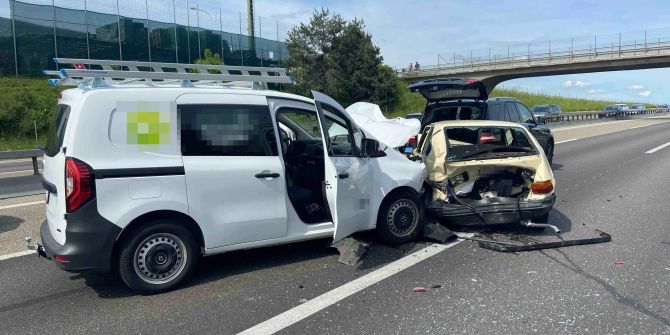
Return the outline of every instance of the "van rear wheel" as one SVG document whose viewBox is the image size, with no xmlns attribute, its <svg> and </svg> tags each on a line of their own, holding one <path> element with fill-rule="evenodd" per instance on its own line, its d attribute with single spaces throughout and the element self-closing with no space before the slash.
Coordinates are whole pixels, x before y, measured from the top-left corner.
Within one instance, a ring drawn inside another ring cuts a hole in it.
<svg viewBox="0 0 670 335">
<path fill-rule="evenodd" d="M 157 221 L 140 228 L 127 237 L 122 243 L 118 260 L 119 275 L 128 287 L 134 290 L 149 293 L 156 293 L 170 290 L 184 282 L 193 270 L 199 256 L 197 243 L 192 233 L 183 226 L 166 221 Z"/>
<path fill-rule="evenodd" d="M 402 191 L 385 198 L 379 210 L 376 230 L 379 237 L 387 243 L 392 244 L 398 244 L 410 242 L 416 240 L 423 231 L 423 226 L 424 210 L 421 200 L 417 194 L 409 191 Z"/>
</svg>

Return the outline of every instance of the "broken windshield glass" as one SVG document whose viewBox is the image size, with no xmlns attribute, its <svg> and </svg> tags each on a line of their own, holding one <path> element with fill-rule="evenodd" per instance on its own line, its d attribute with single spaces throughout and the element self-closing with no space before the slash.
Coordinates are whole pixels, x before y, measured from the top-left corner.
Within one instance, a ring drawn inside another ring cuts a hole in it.
<svg viewBox="0 0 670 335">
<path fill-rule="evenodd" d="M 515 127 L 448 127 L 443 129 L 446 137 L 447 147 L 447 161 L 455 161 L 472 158 L 484 159 L 531 155 L 536 154 L 536 150 L 533 146 L 523 130 Z"/>
</svg>

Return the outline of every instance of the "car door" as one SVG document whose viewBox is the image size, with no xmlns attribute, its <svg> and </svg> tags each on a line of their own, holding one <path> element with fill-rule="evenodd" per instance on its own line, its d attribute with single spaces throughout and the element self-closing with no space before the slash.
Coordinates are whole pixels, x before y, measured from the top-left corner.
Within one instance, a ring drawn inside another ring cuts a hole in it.
<svg viewBox="0 0 670 335">
<path fill-rule="evenodd" d="M 186 94 L 177 99 L 182 156 L 184 166 L 189 210 L 189 214 L 201 226 L 207 248 L 271 239 L 287 236 L 286 182 L 283 176 L 283 166 L 278 155 L 277 131 L 266 98 L 262 96 L 246 96 L 227 94 Z"/>
<path fill-rule="evenodd" d="M 530 111 L 522 104 L 518 102 L 515 102 L 516 107 L 520 118 L 520 123 L 524 124 L 531 132 L 536 138 L 543 148 L 546 148 L 547 142 L 549 138 L 549 131 L 544 124 L 538 124 Z"/>
<path fill-rule="evenodd" d="M 334 241 L 337 241 L 369 226 L 371 217 L 370 208 L 370 187 L 372 178 L 367 158 L 361 156 L 361 145 L 363 134 L 352 121 L 343 107 L 333 99 L 319 92 L 312 91 L 320 122 L 324 139 L 325 175 L 325 190 L 329 210 L 335 226 Z"/>
</svg>

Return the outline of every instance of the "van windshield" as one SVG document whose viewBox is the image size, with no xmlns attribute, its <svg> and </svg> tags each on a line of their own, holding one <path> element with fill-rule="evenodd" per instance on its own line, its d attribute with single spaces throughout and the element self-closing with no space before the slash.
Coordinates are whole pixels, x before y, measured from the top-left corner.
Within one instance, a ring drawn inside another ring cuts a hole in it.
<svg viewBox="0 0 670 335">
<path fill-rule="evenodd" d="M 70 106 L 62 104 L 59 104 L 56 109 L 56 111 L 54 120 L 50 126 L 49 131 L 47 137 L 46 149 L 45 154 L 50 157 L 54 157 L 61 149 L 63 140 L 70 111 Z"/>
</svg>

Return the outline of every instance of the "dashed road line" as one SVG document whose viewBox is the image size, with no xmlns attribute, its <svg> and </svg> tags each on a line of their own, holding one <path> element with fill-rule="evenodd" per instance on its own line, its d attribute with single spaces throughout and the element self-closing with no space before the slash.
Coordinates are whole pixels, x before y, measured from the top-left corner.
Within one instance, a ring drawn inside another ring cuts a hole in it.
<svg viewBox="0 0 670 335">
<path fill-rule="evenodd" d="M 42 204 L 46 202 L 43 200 L 39 200 L 41 201 L 36 201 L 24 203 L 14 204 L 10 205 L 0 206 L 0 210 L 7 209 L 22 207 L 40 204 Z"/>
<path fill-rule="evenodd" d="M 557 142 L 554 144 L 559 144 L 575 141 L 579 139 L 574 138 L 572 139 L 570 139 Z"/>
<path fill-rule="evenodd" d="M 670 146 L 670 142 L 664 144 L 654 148 L 645 152 L 647 154 L 651 154 L 663 149 L 669 146 Z"/>
<path fill-rule="evenodd" d="M 29 255 L 34 254 L 37 252 L 34 250 L 26 250 L 24 251 L 18 252 L 10 254 L 4 255 L 0 255 L 0 261 L 1 261 L 13 258 Z"/>
<path fill-rule="evenodd" d="M 459 240 L 446 245 L 438 244 L 434 244 L 426 247 L 414 253 L 397 260 L 385 266 L 319 296 L 239 333 L 243 335 L 258 334 L 273 334 L 294 324 L 360 291 L 408 268 L 422 261 L 440 253 L 462 242 L 464 240 Z"/>
</svg>

